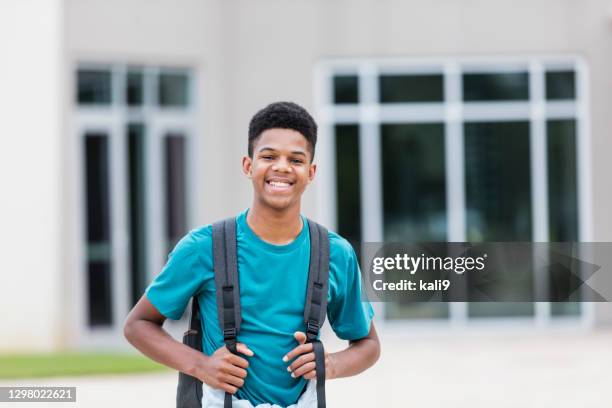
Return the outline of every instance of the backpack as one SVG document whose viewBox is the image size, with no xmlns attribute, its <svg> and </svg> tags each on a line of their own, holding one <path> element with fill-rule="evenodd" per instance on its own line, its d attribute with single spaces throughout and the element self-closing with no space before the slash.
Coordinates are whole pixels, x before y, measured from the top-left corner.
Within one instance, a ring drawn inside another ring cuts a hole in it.
<svg viewBox="0 0 612 408">
<path fill-rule="evenodd" d="M 306 342 L 312 343 L 315 356 L 317 404 L 317 408 L 325 408 L 325 371 L 319 368 L 325 367 L 324 347 L 317 337 L 326 317 L 329 274 L 329 256 L 330 248 L 327 228 L 308 219 L 310 238 L 310 257 L 306 300 L 304 312 L 305 333 L 307 337 Z M 237 354 L 236 345 L 241 323 L 240 294 L 237 265 L 236 234 L 236 220 L 232 217 L 213 224 L 213 258 L 218 316 L 226 347 L 233 353 Z M 177 408 L 202 408 L 202 383 L 199 379 L 180 372 L 177 390 Z M 202 328 L 197 295 L 192 300 L 192 306 L 189 329 L 183 335 L 183 343 L 202 352 Z M 232 394 L 225 392 L 224 408 L 232 408 Z"/>
</svg>

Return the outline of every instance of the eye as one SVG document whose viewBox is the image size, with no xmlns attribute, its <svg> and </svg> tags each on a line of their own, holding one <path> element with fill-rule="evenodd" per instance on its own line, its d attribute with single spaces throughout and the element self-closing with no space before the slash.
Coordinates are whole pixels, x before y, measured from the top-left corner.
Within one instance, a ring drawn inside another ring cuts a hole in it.
<svg viewBox="0 0 612 408">
<path fill-rule="evenodd" d="M 292 163 L 298 164 L 302 164 L 303 162 L 303 160 L 301 159 L 292 159 L 292 161 L 291 159 Z"/>
<path fill-rule="evenodd" d="M 274 158 L 273 156 L 269 155 L 268 155 L 261 156 L 262 159 L 267 160 L 273 160 Z"/>
</svg>

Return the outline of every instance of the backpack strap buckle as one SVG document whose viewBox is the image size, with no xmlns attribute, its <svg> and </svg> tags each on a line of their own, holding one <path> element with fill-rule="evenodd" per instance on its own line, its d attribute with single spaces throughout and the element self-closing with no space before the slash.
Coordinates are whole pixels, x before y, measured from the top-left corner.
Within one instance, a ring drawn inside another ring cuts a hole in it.
<svg viewBox="0 0 612 408">
<path fill-rule="evenodd" d="M 224 329 L 223 332 L 224 341 L 228 342 L 229 341 L 236 340 L 237 334 L 237 330 L 235 327 L 233 328 Z"/>
<path fill-rule="evenodd" d="M 309 320 L 307 323 L 307 334 L 308 334 L 315 337 L 318 335 L 320 327 L 319 323 L 313 320 Z"/>
</svg>

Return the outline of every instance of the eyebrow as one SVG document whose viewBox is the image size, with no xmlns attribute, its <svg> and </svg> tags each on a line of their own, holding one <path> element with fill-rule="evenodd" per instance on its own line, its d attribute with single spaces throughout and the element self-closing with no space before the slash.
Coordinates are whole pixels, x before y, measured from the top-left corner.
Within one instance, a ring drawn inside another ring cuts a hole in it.
<svg viewBox="0 0 612 408">
<path fill-rule="evenodd" d="M 265 146 L 260 149 L 259 149 L 258 153 L 261 153 L 265 151 L 277 152 L 277 150 L 271 147 L 270 147 Z M 292 151 L 291 154 L 297 155 L 301 155 L 305 157 L 307 157 L 306 153 L 302 151 Z"/>
</svg>

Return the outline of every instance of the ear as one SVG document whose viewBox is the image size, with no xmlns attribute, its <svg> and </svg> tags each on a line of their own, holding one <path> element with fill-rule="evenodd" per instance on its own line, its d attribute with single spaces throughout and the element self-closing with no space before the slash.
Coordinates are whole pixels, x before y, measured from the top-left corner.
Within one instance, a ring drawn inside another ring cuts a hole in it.
<svg viewBox="0 0 612 408">
<path fill-rule="evenodd" d="M 316 173 L 317 165 L 315 164 L 311 164 L 308 171 L 309 172 L 308 176 L 309 180 L 309 183 L 313 181 L 315 177 Z"/>
<path fill-rule="evenodd" d="M 244 156 L 242 159 L 242 167 L 243 173 L 249 178 L 253 177 L 252 176 L 252 160 L 249 156 Z"/>
</svg>

